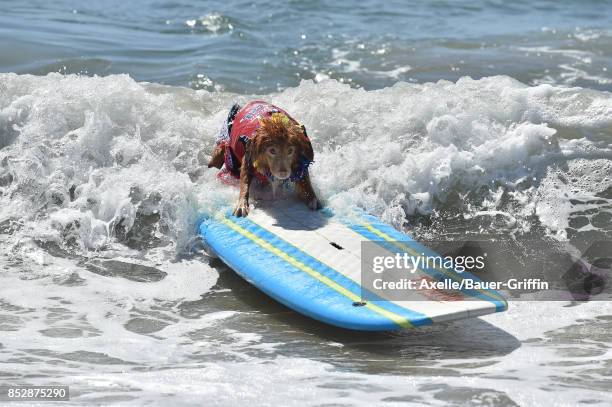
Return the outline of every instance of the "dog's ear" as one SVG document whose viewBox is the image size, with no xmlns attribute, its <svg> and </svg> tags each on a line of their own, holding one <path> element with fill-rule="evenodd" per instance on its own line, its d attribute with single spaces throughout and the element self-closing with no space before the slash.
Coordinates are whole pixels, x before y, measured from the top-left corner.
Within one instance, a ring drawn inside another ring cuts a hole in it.
<svg viewBox="0 0 612 407">
<path fill-rule="evenodd" d="M 303 135 L 300 139 L 300 143 L 299 143 L 302 154 L 306 157 L 308 161 L 313 161 L 314 159 L 314 154 L 311 142 L 307 135 L 305 127 L 302 124 L 301 128 L 303 133 Z"/>
<path fill-rule="evenodd" d="M 246 139 L 244 146 L 244 152 L 243 163 L 246 163 L 251 170 L 255 164 L 259 159 L 263 153 L 266 143 L 266 135 L 258 131 L 253 137 Z"/>
<path fill-rule="evenodd" d="M 246 141 L 244 145 L 244 154 L 242 162 L 243 166 L 245 163 L 250 169 L 253 165 L 254 157 L 258 156 L 257 155 L 255 151 L 256 147 L 255 137 Z"/>
<path fill-rule="evenodd" d="M 255 161 L 261 156 L 264 151 L 264 147 L 266 136 L 265 132 L 258 131 L 255 135 L 248 140 L 247 145 L 250 151 L 251 165 Z"/>
</svg>

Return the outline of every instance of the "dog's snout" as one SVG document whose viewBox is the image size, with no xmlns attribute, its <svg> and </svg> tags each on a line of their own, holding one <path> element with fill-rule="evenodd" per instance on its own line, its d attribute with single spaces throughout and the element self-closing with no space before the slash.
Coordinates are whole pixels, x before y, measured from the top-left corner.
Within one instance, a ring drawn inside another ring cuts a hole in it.
<svg viewBox="0 0 612 407">
<path fill-rule="evenodd" d="M 278 163 L 280 164 L 278 168 L 276 176 L 281 179 L 285 179 L 289 177 L 290 176 L 290 172 L 286 163 Z"/>
</svg>

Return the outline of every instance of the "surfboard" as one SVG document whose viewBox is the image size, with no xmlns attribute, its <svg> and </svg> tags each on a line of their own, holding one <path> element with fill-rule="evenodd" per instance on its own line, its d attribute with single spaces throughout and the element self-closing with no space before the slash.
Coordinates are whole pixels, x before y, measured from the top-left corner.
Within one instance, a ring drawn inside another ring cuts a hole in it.
<svg viewBox="0 0 612 407">
<path fill-rule="evenodd" d="M 467 279 L 479 280 L 475 276 L 436 266 L 419 268 L 411 278 L 444 283 L 443 289 L 412 289 L 410 299 L 387 298 L 362 285 L 362 261 L 364 242 L 368 242 L 391 256 L 397 253 L 414 252 L 424 253 L 429 249 L 421 247 L 409 236 L 374 217 L 358 211 L 352 216 L 336 216 L 328 210 L 312 212 L 301 202 L 279 201 L 252 210 L 247 217 L 238 218 L 227 213 L 206 219 L 199 224 L 199 232 L 209 249 L 238 274 L 266 294 L 299 313 L 331 325 L 354 330 L 384 331 L 418 327 L 434 323 L 473 317 L 506 310 L 507 302 L 500 293 L 490 290 L 465 287 L 453 290 L 451 283 Z"/>
</svg>

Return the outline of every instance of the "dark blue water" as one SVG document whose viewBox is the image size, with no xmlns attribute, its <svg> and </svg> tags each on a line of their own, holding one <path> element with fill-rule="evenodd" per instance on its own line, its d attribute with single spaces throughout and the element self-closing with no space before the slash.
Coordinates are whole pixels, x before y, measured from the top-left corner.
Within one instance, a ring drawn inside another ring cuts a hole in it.
<svg viewBox="0 0 612 407">
<path fill-rule="evenodd" d="M 208 89 L 226 90 L 240 93 L 267 92 L 297 85 L 303 79 L 323 80 L 328 77 L 368 89 L 387 87 L 398 81 L 423 82 L 445 79 L 454 80 L 466 75 L 476 78 L 500 74 L 508 75 L 529 84 L 548 83 L 612 90 L 612 2 L 608 1 L 429 1 L 289 1 L 283 2 L 156 0 L 86 2 L 70 0 L 0 1 L 0 72 L 43 74 L 53 72 L 105 75 L 126 72 L 137 80 Z"/>
</svg>

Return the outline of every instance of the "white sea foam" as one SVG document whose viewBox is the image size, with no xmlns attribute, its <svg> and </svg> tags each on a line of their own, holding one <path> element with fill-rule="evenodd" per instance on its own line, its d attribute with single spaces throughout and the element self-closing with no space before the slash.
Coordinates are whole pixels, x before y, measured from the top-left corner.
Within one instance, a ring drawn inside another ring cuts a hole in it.
<svg viewBox="0 0 612 407">
<path fill-rule="evenodd" d="M 429 213 L 454 193 L 482 192 L 472 203 L 474 210 L 500 210 L 496 195 L 505 190 L 519 203 L 510 215 L 519 221 L 535 212 L 554 233 L 565 233 L 573 197 L 593 196 L 611 183 L 604 170 L 578 186 L 570 181 L 562 182 L 557 178 L 575 179 L 573 168 L 589 167 L 595 158 L 606 161 L 611 158 L 612 99 L 608 93 L 578 89 L 566 89 L 545 85 L 530 88 L 505 76 L 474 80 L 464 78 L 455 83 L 443 81 L 421 85 L 400 83 L 390 88 L 367 92 L 330 80 L 316 83 L 305 81 L 298 87 L 265 97 L 289 110 L 307 126 L 317 154 L 312 171 L 315 184 L 326 203 L 339 210 L 356 203 L 400 227 L 408 214 Z M 216 182 L 215 171 L 204 168 L 216 133 L 231 101 L 247 99 L 237 95 L 140 84 L 123 75 L 91 78 L 53 74 L 43 77 L 2 74 L 0 84 L 3 95 L 0 116 L 4 147 L 0 153 L 4 183 L 0 219 L 23 219 L 22 237 L 66 242 L 70 236 L 82 250 L 102 250 L 115 242 L 118 224 L 125 234 L 133 229 L 138 217 L 158 217 L 150 237 L 166 238 L 181 251 L 192 240 L 196 217 L 230 204 L 237 192 Z"/>
</svg>

